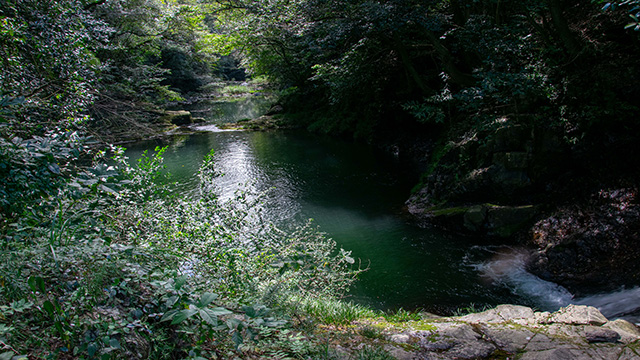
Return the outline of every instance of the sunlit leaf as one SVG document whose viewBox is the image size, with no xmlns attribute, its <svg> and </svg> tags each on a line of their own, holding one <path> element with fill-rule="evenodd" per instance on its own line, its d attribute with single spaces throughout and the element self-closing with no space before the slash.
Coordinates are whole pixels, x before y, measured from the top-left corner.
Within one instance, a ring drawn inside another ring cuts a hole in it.
<svg viewBox="0 0 640 360">
<path fill-rule="evenodd" d="M 198 305 L 198 307 L 203 308 L 207 307 L 210 303 L 214 301 L 218 296 L 217 294 L 207 292 L 203 294 Z"/>
</svg>

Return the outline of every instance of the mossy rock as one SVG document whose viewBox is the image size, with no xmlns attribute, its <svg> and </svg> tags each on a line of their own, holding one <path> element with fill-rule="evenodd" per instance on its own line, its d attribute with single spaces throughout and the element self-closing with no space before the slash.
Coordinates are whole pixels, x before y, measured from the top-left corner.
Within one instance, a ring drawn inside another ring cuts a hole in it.
<svg viewBox="0 0 640 360">
<path fill-rule="evenodd" d="M 168 125 L 171 124 L 179 126 L 191 125 L 194 121 L 192 115 L 189 111 L 180 110 L 182 111 L 165 111 L 163 115 L 160 117 L 159 121 Z"/>
</svg>

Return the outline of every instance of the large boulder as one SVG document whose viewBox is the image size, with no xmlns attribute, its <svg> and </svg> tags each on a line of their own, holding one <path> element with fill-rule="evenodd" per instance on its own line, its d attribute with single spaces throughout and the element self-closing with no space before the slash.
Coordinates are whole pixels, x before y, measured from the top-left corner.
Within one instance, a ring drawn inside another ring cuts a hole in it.
<svg viewBox="0 0 640 360">
<path fill-rule="evenodd" d="M 615 290 L 622 286 L 634 286 L 640 283 L 640 207 L 637 203 L 637 189 L 618 189 L 610 191 L 600 191 L 582 205 L 558 209 L 556 213 L 537 222 L 531 230 L 530 244 L 537 249 L 528 266 L 528 270 L 546 280 L 552 281 L 566 287 L 574 293 L 606 291 Z"/>
<path fill-rule="evenodd" d="M 193 124 L 193 119 L 192 114 L 188 111 L 180 110 L 182 111 L 165 111 L 163 115 L 160 117 L 160 121 L 166 124 L 170 124 L 178 126 L 184 126 Z"/>
</svg>

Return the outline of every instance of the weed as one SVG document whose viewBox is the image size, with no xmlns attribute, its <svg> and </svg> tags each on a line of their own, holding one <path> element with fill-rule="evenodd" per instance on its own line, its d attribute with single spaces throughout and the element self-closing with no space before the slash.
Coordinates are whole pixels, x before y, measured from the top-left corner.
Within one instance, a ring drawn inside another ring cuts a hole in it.
<svg viewBox="0 0 640 360">
<path fill-rule="evenodd" d="M 376 316 L 376 312 L 364 306 L 349 302 L 332 299 L 302 299 L 298 305 L 298 309 L 304 314 L 312 317 L 325 324 L 340 325 L 346 325 L 356 320 Z"/>
<path fill-rule="evenodd" d="M 420 314 L 418 310 L 413 312 L 405 310 L 402 307 L 395 312 L 390 314 L 385 314 L 384 317 L 387 321 L 392 322 L 398 322 L 417 321 L 422 320 L 422 316 Z"/>
</svg>

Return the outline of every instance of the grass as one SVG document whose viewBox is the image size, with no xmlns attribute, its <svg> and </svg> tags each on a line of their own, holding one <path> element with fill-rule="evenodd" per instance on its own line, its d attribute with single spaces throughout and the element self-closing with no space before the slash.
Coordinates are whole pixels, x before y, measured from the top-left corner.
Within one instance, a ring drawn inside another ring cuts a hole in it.
<svg viewBox="0 0 640 360">
<path fill-rule="evenodd" d="M 469 314 L 478 313 L 488 310 L 488 309 L 493 308 L 490 306 L 485 304 L 483 305 L 479 305 L 472 303 L 471 303 L 467 306 L 456 309 L 453 313 L 453 316 L 464 316 Z"/>
<path fill-rule="evenodd" d="M 394 313 L 389 314 L 385 314 L 384 317 L 387 321 L 392 322 L 401 322 L 414 321 L 418 321 L 422 320 L 422 317 L 418 311 L 411 312 L 400 308 Z"/>
<path fill-rule="evenodd" d="M 299 308 L 304 314 L 313 318 L 325 324 L 332 325 L 346 325 L 363 318 L 371 318 L 377 316 L 376 312 L 364 306 L 344 301 L 329 299 L 309 299 L 300 301 Z"/>
</svg>

